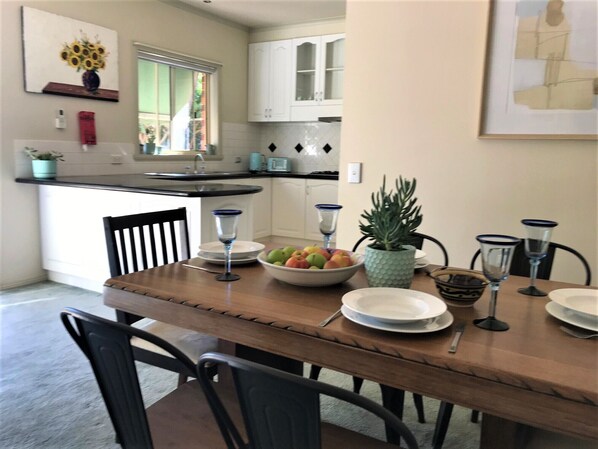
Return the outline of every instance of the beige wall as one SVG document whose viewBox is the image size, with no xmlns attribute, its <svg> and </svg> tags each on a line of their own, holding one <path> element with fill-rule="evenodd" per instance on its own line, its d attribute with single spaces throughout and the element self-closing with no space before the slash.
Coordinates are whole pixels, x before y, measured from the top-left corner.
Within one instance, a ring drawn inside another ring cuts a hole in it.
<svg viewBox="0 0 598 449">
<path fill-rule="evenodd" d="M 523 235 L 520 218 L 552 218 L 560 223 L 553 235 L 553 240 L 576 248 L 584 254 L 592 266 L 594 285 L 598 285 L 597 142 L 530 140 L 479 140 L 477 134 L 483 76 L 488 7 L 488 1 L 415 1 L 371 2 L 348 0 L 346 27 L 347 38 L 344 114 L 341 136 L 340 185 L 339 202 L 344 205 L 338 231 L 338 246 L 350 247 L 359 236 L 358 223 L 361 212 L 370 205 L 370 194 L 379 188 L 384 173 L 392 180 L 399 175 L 418 178 L 417 192 L 425 216 L 420 231 L 434 235 L 446 244 L 452 266 L 467 266 L 477 246 L 474 235 L 487 232 Z M 581 283 L 584 277 L 575 272 L 579 265 L 566 263 L 555 266 L 554 277 Z M 346 164 L 354 161 L 363 161 L 363 183 L 347 185 Z"/>
<path fill-rule="evenodd" d="M 191 13 L 154 0 L 134 1 L 63 1 L 21 2 L 0 0 L 1 85 L 0 90 L 0 150 L 1 160 L 0 191 L 2 196 L 0 220 L 1 228 L 0 289 L 45 277 L 41 268 L 36 187 L 14 183 L 15 168 L 13 141 L 19 139 L 78 141 L 79 137 L 75 116 L 79 110 L 88 110 L 96 112 L 97 137 L 104 142 L 135 143 L 137 138 L 136 103 L 136 64 L 132 43 L 136 41 L 222 63 L 221 116 L 223 122 L 245 122 L 247 106 L 247 31 Z M 120 102 L 114 103 L 24 92 L 20 10 L 23 5 L 113 29 L 118 32 Z M 54 129 L 54 110 L 64 108 L 66 112 L 67 130 Z"/>
</svg>

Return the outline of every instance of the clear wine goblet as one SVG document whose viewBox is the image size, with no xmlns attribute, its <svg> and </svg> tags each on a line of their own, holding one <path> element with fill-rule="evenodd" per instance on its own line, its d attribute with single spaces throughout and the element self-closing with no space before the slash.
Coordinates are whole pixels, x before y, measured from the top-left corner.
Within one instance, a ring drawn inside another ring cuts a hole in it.
<svg viewBox="0 0 598 449">
<path fill-rule="evenodd" d="M 235 281 L 241 278 L 239 275 L 231 273 L 231 254 L 232 246 L 236 238 L 237 232 L 237 228 L 239 217 L 242 212 L 241 210 L 231 209 L 216 209 L 211 212 L 215 216 L 218 238 L 224 244 L 225 260 L 225 272 L 214 277 L 219 281 Z"/>
<path fill-rule="evenodd" d="M 525 227 L 527 235 L 525 241 L 525 253 L 530 261 L 530 286 L 518 289 L 519 293 L 531 296 L 546 296 L 548 294 L 536 288 L 535 283 L 539 266 L 542 260 L 547 254 L 553 228 L 559 224 L 551 220 L 528 219 L 523 219 L 521 222 Z"/>
<path fill-rule="evenodd" d="M 491 295 L 489 311 L 489 317 L 474 320 L 474 324 L 478 327 L 488 330 L 495 331 L 505 331 L 509 329 L 508 324 L 495 318 L 496 305 L 498 292 L 500 287 L 500 283 L 508 277 L 515 247 L 520 243 L 520 239 L 510 236 L 494 234 L 484 234 L 476 236 L 476 240 L 480 243 L 480 248 L 482 260 L 483 272 L 486 278 L 490 281 Z"/>
<path fill-rule="evenodd" d="M 329 249 L 332 236 L 336 231 L 337 222 L 339 213 L 343 206 L 336 204 L 316 204 L 315 206 L 318 212 L 319 224 L 319 229 L 323 236 L 324 249 Z"/>
</svg>

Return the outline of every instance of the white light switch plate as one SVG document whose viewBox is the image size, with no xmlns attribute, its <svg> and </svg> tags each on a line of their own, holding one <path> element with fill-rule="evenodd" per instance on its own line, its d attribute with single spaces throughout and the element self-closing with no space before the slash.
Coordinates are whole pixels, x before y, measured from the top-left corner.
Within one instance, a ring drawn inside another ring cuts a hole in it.
<svg viewBox="0 0 598 449">
<path fill-rule="evenodd" d="M 362 163 L 360 162 L 355 162 L 353 163 L 349 163 L 348 166 L 348 182 L 351 183 L 361 183 L 361 167 Z"/>
</svg>

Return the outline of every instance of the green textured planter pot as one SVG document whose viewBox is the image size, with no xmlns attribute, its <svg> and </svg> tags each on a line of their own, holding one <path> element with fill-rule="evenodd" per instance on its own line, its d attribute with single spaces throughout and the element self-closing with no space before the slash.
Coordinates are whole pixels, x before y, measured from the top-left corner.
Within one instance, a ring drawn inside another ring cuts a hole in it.
<svg viewBox="0 0 598 449">
<path fill-rule="evenodd" d="M 32 160 L 33 178 L 55 178 L 57 173 L 57 160 Z"/>
<path fill-rule="evenodd" d="M 367 280 L 370 287 L 409 288 L 413 279 L 415 262 L 415 247 L 406 245 L 406 249 L 399 251 L 388 251 L 375 249 L 367 245 L 365 252 L 365 267 Z"/>
</svg>

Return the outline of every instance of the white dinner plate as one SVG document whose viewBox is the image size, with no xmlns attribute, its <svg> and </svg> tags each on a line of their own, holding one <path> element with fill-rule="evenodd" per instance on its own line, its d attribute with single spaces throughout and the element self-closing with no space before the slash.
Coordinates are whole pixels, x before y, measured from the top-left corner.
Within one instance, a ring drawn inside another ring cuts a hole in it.
<svg viewBox="0 0 598 449">
<path fill-rule="evenodd" d="M 257 256 L 254 257 L 234 259 L 231 259 L 231 265 L 240 265 L 253 263 L 257 261 Z M 198 252 L 197 257 L 209 263 L 220 265 L 224 265 L 226 260 L 219 258 L 213 258 L 207 257 Z"/>
<path fill-rule="evenodd" d="M 447 310 L 446 304 L 438 298 L 430 294 L 414 290 L 395 288 L 375 287 L 354 290 L 347 293 L 342 297 L 342 303 L 350 309 L 362 315 L 387 323 L 404 323 L 438 317 Z"/>
<path fill-rule="evenodd" d="M 573 288 L 569 288 L 565 289 L 559 289 L 549 292 L 549 298 L 555 302 L 566 308 L 579 312 L 590 315 L 594 317 L 598 317 L 598 290 Z"/>
<path fill-rule="evenodd" d="M 429 261 L 425 258 L 420 258 L 422 259 L 416 259 L 414 269 L 421 269 L 426 267 L 429 265 Z"/>
<path fill-rule="evenodd" d="M 425 257 L 426 257 L 427 254 L 423 251 L 419 249 L 416 249 L 414 258 L 415 258 L 416 261 Z M 417 262 L 416 263 L 417 265 Z"/>
<path fill-rule="evenodd" d="M 587 314 L 583 314 L 567 308 L 553 301 L 551 301 L 546 304 L 545 308 L 548 313 L 554 317 L 560 320 L 573 325 L 586 329 L 598 332 L 598 319 Z"/>
<path fill-rule="evenodd" d="M 370 328 L 387 331 L 401 333 L 427 333 L 439 331 L 448 327 L 453 323 L 453 316 L 448 310 L 439 316 L 435 318 L 399 324 L 397 323 L 388 323 L 382 322 L 354 311 L 343 305 L 341 309 L 342 314 L 348 319 L 356 323 Z"/>
<path fill-rule="evenodd" d="M 257 256 L 260 252 L 264 250 L 265 246 L 260 243 L 248 241 L 235 241 L 232 246 L 231 255 L 232 259 L 247 259 L 251 257 Z M 199 252 L 203 257 L 207 257 L 213 259 L 224 259 L 224 245 L 219 241 L 212 242 L 209 242 L 199 245 Z"/>
</svg>

